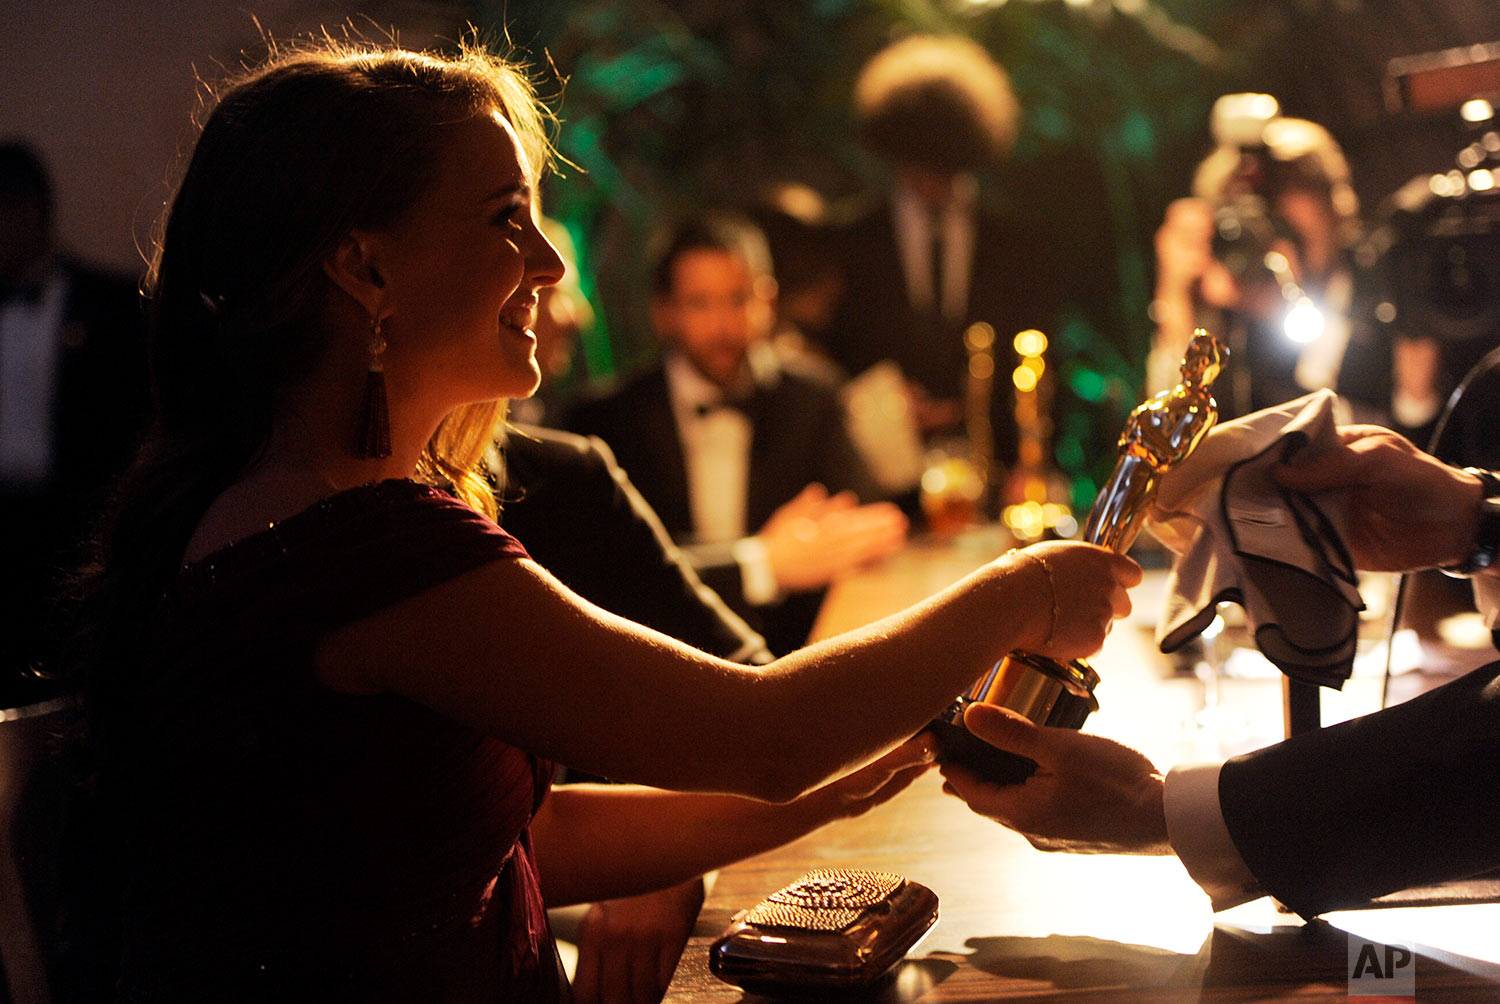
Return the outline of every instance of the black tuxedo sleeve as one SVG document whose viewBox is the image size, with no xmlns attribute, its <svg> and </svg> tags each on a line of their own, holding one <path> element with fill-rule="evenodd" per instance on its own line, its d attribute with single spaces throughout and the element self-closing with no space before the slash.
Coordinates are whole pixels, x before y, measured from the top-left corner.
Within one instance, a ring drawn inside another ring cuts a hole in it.
<svg viewBox="0 0 1500 1004">
<path fill-rule="evenodd" d="M 825 443 L 823 482 L 830 492 L 851 491 L 862 501 L 866 503 L 887 498 L 889 494 L 880 488 L 863 457 L 859 453 L 849 435 L 840 411 L 830 426 Z"/>
<path fill-rule="evenodd" d="M 1500 665 L 1499 661 L 1405 703 L 1229 760 L 1220 773 L 1219 798 L 1227 829 L 1246 864 L 1266 891 L 1305 917 L 1356 905 L 1399 889 L 1478 874 L 1500 866 Z"/>
<path fill-rule="evenodd" d="M 742 570 L 732 553 L 733 541 L 713 544 L 691 544 L 679 545 L 685 562 L 693 569 L 699 579 L 736 611 L 748 610 L 751 606 L 744 596 L 744 579 Z"/>
<path fill-rule="evenodd" d="M 771 661 L 764 641 L 702 581 L 671 542 L 663 526 L 601 440 L 527 426 L 513 430 L 505 446 L 506 481 L 502 525 L 520 540 L 533 558 L 581 596 L 603 608 L 722 657 L 753 664 Z"/>
</svg>

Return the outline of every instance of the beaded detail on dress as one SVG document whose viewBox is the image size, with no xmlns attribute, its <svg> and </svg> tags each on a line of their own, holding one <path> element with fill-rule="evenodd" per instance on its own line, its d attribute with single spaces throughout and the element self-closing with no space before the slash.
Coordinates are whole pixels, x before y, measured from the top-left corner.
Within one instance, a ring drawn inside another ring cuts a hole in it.
<svg viewBox="0 0 1500 1004">
<path fill-rule="evenodd" d="M 285 554 L 290 548 L 316 532 L 321 522 L 356 517 L 362 512 L 368 513 L 395 502 L 437 497 L 452 499 L 452 494 L 442 489 L 408 479 L 396 478 L 371 482 L 348 489 L 322 499 L 305 509 L 267 525 L 265 529 L 235 541 L 191 562 L 183 561 L 179 575 L 168 587 L 168 593 L 211 585 L 218 577 L 244 565 L 257 563 L 278 554 Z"/>
</svg>

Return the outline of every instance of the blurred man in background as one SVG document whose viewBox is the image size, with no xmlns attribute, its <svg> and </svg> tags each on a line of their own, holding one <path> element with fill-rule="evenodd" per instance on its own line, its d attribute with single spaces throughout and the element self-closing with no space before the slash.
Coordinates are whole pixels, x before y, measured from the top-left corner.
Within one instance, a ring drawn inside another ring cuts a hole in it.
<svg viewBox="0 0 1500 1004">
<path fill-rule="evenodd" d="M 831 356 L 856 376 L 882 360 L 895 360 L 906 377 L 920 431 L 931 436 L 958 432 L 964 416 L 963 399 L 968 362 L 963 333 L 976 321 L 991 324 L 998 336 L 995 372 L 1009 373 L 1015 364 L 1010 339 L 1028 327 L 1052 332 L 1058 285 L 1048 261 L 1048 243 L 1037 230 L 984 202 L 978 174 L 1007 157 L 1019 131 L 1021 111 L 1006 74 L 979 44 L 963 37 L 913 36 L 881 50 L 862 68 L 853 95 L 860 138 L 890 171 L 890 184 L 843 229 L 840 243 L 845 293 L 824 338 Z M 1010 382 L 997 380 L 992 410 L 995 454 L 1004 464 L 1014 461 L 1017 444 Z"/>
<path fill-rule="evenodd" d="M 22 143 L 0 143 L 0 524 L 1 633 L 4 637 L 0 709 L 30 703 L 46 691 L 29 670 L 46 662 L 51 603 L 63 571 L 77 563 L 80 544 L 110 482 L 125 466 L 150 410 L 142 308 L 136 283 L 70 259 L 56 244 L 53 190 L 41 157 Z"/>
<path fill-rule="evenodd" d="M 898 550 L 905 542 L 906 520 L 892 504 L 859 504 L 879 493 L 848 438 L 837 388 L 822 370 L 779 356 L 769 340 L 775 320 L 776 287 L 764 238 L 747 220 L 711 215 L 672 230 L 653 270 L 652 317 L 665 349 L 663 360 L 605 397 L 578 405 L 569 424 L 577 431 L 602 437 L 711 587 L 763 633 L 772 651 L 789 651 L 806 641 L 825 586 L 838 576 Z"/>
</svg>

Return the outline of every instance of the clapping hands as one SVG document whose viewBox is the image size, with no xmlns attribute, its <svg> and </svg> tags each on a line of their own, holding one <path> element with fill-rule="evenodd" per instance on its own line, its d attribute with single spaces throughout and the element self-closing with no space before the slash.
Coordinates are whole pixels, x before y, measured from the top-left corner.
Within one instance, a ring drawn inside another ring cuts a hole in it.
<svg viewBox="0 0 1500 1004">
<path fill-rule="evenodd" d="M 844 492 L 830 496 L 822 485 L 810 484 L 791 500 L 777 509 L 757 534 L 765 549 L 780 590 L 788 592 L 819 588 L 840 577 L 899 551 L 905 543 L 909 522 L 897 507 L 889 503 L 859 504 L 852 493 Z"/>
</svg>

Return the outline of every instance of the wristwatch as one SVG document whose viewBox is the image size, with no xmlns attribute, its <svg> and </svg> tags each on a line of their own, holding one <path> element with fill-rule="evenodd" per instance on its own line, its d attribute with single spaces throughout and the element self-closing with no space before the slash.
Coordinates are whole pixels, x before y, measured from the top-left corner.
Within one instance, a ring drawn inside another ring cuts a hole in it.
<svg viewBox="0 0 1500 1004">
<path fill-rule="evenodd" d="M 1458 577 L 1471 577 L 1489 568 L 1496 560 L 1500 547 L 1500 476 L 1485 470 L 1470 467 L 1463 470 L 1480 478 L 1484 495 L 1480 503 L 1479 520 L 1474 546 L 1467 557 L 1459 565 L 1442 568 L 1447 574 Z"/>
</svg>

